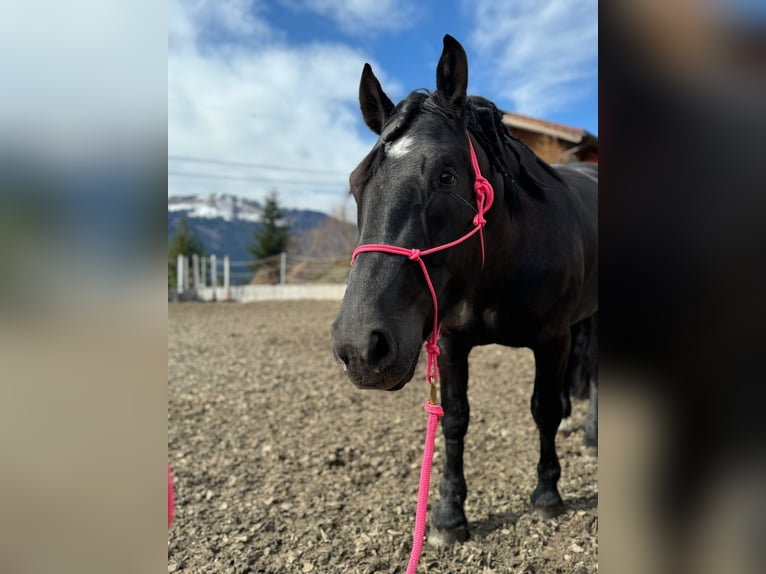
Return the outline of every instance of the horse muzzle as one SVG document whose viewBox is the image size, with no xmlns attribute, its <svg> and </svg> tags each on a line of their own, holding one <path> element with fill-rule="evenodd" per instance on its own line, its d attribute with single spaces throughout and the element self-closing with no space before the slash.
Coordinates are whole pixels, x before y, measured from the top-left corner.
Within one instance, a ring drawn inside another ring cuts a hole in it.
<svg viewBox="0 0 766 574">
<path fill-rule="evenodd" d="M 399 390 L 412 378 L 417 362 L 419 351 L 402 356 L 396 340 L 390 331 L 380 326 L 366 330 L 357 325 L 350 329 L 344 329 L 340 320 L 334 323 L 332 330 L 333 352 L 342 369 L 356 386 L 362 389 L 391 390 Z"/>
</svg>

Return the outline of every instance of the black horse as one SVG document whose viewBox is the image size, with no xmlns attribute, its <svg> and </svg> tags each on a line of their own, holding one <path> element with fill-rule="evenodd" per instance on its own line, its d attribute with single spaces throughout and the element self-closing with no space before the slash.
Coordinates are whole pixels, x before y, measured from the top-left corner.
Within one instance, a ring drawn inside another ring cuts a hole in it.
<svg viewBox="0 0 766 574">
<path fill-rule="evenodd" d="M 466 95 L 468 75 L 466 54 L 460 44 L 447 34 L 437 70 L 437 91 L 415 91 L 395 106 L 385 94 L 368 64 L 364 67 L 360 87 L 360 105 L 366 125 L 381 137 L 350 177 L 350 189 L 357 202 L 360 244 L 378 243 L 422 249 L 451 242 L 471 229 L 476 212 L 475 177 L 469 154 L 468 136 L 475 149 L 481 172 L 494 187 L 494 203 L 486 215 L 484 261 L 478 234 L 455 247 L 423 257 L 437 295 L 441 322 L 439 363 L 446 459 L 431 535 L 448 542 L 465 539 L 468 532 L 464 509 L 466 486 L 463 471 L 463 448 L 470 415 L 467 394 L 469 352 L 474 346 L 494 343 L 532 349 L 537 367 L 530 409 L 541 436 L 537 486 L 530 498 L 534 507 L 547 515 L 560 511 L 563 503 L 556 486 L 561 473 L 554 442 L 568 397 L 564 384 L 571 346 L 571 327 L 586 320 L 594 326 L 598 303 L 597 197 L 598 175 L 595 164 L 572 164 L 550 167 L 507 131 L 496 106 L 484 98 Z M 352 381 L 362 389 L 400 390 L 413 376 L 422 345 L 433 329 L 433 304 L 419 265 L 407 258 L 372 251 L 359 256 L 351 272 L 341 308 L 332 330 L 334 352 Z"/>
</svg>

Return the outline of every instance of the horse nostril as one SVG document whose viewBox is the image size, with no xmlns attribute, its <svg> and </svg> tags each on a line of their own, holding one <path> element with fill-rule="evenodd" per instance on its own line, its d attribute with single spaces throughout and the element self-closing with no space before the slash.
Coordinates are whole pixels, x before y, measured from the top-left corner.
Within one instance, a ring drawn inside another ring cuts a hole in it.
<svg viewBox="0 0 766 574">
<path fill-rule="evenodd" d="M 378 369 L 383 368 L 391 364 L 394 358 L 394 349 L 390 337 L 381 331 L 375 330 L 370 334 L 367 356 L 367 360 L 370 365 Z"/>
</svg>

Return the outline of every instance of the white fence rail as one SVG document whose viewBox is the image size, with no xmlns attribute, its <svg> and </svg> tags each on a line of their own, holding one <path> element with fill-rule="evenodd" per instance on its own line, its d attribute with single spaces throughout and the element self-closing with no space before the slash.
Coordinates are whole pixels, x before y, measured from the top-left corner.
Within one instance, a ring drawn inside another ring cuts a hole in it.
<svg viewBox="0 0 766 574">
<path fill-rule="evenodd" d="M 243 281 L 250 281 L 253 276 L 251 269 L 254 261 L 231 261 L 228 255 L 221 259 L 217 256 L 201 257 L 195 254 L 190 257 L 179 255 L 176 262 L 176 284 L 174 289 L 169 292 L 169 299 L 213 301 L 250 301 L 304 299 L 341 300 L 345 291 L 345 283 L 335 282 L 306 282 L 316 281 L 315 277 L 337 263 L 337 258 L 321 258 L 292 255 L 283 253 L 257 262 L 275 279 L 278 275 L 278 282 L 270 283 L 267 278 L 265 284 L 242 284 Z"/>
<path fill-rule="evenodd" d="M 196 299 L 203 301 L 225 301 L 248 302 L 279 300 L 335 300 L 340 301 L 343 297 L 346 288 L 345 284 L 315 283 L 309 284 L 241 285 L 228 287 L 228 291 L 222 287 L 209 287 L 201 288 L 196 291 Z"/>
</svg>

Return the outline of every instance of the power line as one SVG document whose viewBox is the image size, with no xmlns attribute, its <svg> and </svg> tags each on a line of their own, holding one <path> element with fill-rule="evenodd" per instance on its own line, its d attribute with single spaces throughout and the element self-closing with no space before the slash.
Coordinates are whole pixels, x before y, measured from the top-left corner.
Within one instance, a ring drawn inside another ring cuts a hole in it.
<svg viewBox="0 0 766 574">
<path fill-rule="evenodd" d="M 308 125 L 319 127 L 323 127 L 325 124 L 319 122 L 315 122 L 300 120 L 294 117 L 282 117 L 259 114 L 241 109 L 237 109 L 225 106 L 209 104 L 187 99 L 183 99 L 176 97 L 168 96 L 168 101 L 173 101 L 184 106 L 191 107 L 204 108 L 223 113 L 246 116 L 254 119 L 271 121 L 303 126 Z"/>
<path fill-rule="evenodd" d="M 348 172 L 336 170 L 331 170 L 301 167 L 293 167 L 263 164 L 250 162 L 226 160 L 190 156 L 174 155 L 168 154 L 168 161 L 176 161 L 217 165 L 224 165 L 242 167 L 246 167 L 279 171 L 286 171 L 310 173 L 317 173 L 337 175 L 348 175 Z"/>
<path fill-rule="evenodd" d="M 260 183 L 287 185 L 308 185 L 316 187 L 320 186 L 329 187 L 336 187 L 349 185 L 347 181 L 343 181 L 333 182 L 329 181 L 291 180 L 286 180 L 263 178 L 251 176 L 240 176 L 220 174 L 173 171 L 168 171 L 168 176 L 195 178 L 217 179 L 239 181 L 250 181 Z"/>
</svg>

